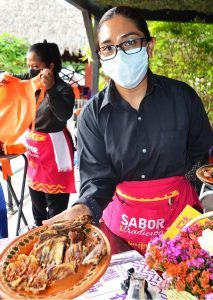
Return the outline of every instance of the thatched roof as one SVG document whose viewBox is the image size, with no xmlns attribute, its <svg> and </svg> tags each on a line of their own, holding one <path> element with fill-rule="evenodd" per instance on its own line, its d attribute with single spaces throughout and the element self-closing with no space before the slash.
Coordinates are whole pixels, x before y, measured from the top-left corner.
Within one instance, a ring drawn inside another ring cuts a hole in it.
<svg viewBox="0 0 213 300">
<path fill-rule="evenodd" d="M 85 47 L 88 43 L 82 15 L 81 11 L 77 9 L 65 1 L 61 0 L 5 0 L 0 0 L 0 33 L 7 32 L 14 34 L 18 37 L 25 38 L 31 44 L 38 42 L 41 42 L 45 39 L 50 42 L 54 42 L 58 44 L 61 53 L 62 55 L 66 48 L 70 53 L 74 52 L 76 54 Z"/>
</svg>

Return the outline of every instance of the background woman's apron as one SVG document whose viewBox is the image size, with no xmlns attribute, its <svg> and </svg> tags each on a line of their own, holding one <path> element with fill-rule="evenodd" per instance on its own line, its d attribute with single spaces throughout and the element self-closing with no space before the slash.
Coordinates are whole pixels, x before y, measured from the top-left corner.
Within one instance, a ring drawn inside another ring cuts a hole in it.
<svg viewBox="0 0 213 300">
<path fill-rule="evenodd" d="M 74 173 L 73 160 L 73 148 L 70 137 L 66 129 L 60 132 L 54 133 L 50 133 L 32 132 L 29 130 L 26 140 L 27 146 L 28 168 L 27 172 L 28 182 L 29 186 L 34 190 L 41 191 L 47 193 L 53 194 L 64 193 L 75 193 Z"/>
<path fill-rule="evenodd" d="M 143 253 L 150 239 L 163 234 L 166 230 L 173 222 L 184 208 L 188 204 L 201 211 L 202 209 L 196 193 L 191 185 L 184 176 L 175 176 L 169 178 L 146 181 L 134 181 L 124 182 L 118 185 L 112 201 L 103 212 L 103 219 L 108 228 L 115 234 L 123 238 L 134 248 Z"/>
</svg>

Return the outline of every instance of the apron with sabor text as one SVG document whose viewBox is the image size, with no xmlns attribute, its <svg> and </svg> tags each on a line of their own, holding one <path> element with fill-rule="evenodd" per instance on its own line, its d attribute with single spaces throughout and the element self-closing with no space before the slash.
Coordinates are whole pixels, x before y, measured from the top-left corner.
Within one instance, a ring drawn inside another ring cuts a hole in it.
<svg viewBox="0 0 213 300">
<path fill-rule="evenodd" d="M 66 129 L 60 132 L 52 133 L 33 132 L 29 130 L 26 138 L 27 148 L 28 167 L 27 171 L 28 185 L 34 190 L 40 191 L 51 194 L 66 193 L 75 193 L 74 171 L 73 162 L 73 147 L 69 135 Z"/>
<path fill-rule="evenodd" d="M 153 238 L 163 234 L 178 216 L 187 204 L 202 212 L 202 208 L 196 193 L 191 185 L 184 176 L 175 176 L 168 178 L 145 181 L 128 181 L 122 183 L 117 186 L 113 199 L 104 211 L 102 218 L 106 225 L 113 233 L 127 241 L 132 247 L 141 252 L 144 253 L 148 242 Z"/>
</svg>

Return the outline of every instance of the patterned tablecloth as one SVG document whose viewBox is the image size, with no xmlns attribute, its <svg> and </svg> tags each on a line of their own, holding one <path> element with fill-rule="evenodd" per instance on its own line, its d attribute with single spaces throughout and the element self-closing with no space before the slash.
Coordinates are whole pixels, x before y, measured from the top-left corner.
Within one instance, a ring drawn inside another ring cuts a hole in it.
<svg viewBox="0 0 213 300">
<path fill-rule="evenodd" d="M 133 267 L 137 273 L 141 274 L 148 282 L 148 289 L 152 296 L 152 299 L 159 300 L 163 300 L 167 299 L 165 292 L 158 287 L 162 279 L 154 270 L 149 270 L 145 262 L 144 257 L 134 250 L 133 250 L 113 255 L 110 265 L 106 272 L 98 282 L 89 290 L 85 294 L 75 299 L 82 300 L 90 299 L 93 300 L 124 300 L 127 296 L 121 288 L 121 282 L 127 278 L 127 270 Z"/>
<path fill-rule="evenodd" d="M 93 300 L 124 300 L 127 296 L 121 288 L 121 282 L 127 278 L 127 270 L 133 267 L 137 273 L 141 274 L 148 282 L 148 289 L 151 294 L 153 299 L 158 300 L 163 300 L 167 299 L 165 292 L 158 287 L 162 280 L 160 276 L 153 270 L 149 270 L 145 262 L 144 257 L 134 250 L 130 250 L 122 253 L 112 255 L 111 263 L 106 272 L 98 282 L 89 290 L 81 296 L 75 299 L 82 300 L 90 299 Z M 0 239 L 0 254 L 3 250 L 3 249 L 14 239 L 9 238 L 7 239 Z"/>
</svg>

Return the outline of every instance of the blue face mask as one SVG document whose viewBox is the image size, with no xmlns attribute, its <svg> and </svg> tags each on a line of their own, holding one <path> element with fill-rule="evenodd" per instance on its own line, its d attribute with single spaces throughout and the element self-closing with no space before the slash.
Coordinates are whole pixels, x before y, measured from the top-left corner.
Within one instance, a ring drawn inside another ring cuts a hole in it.
<svg viewBox="0 0 213 300">
<path fill-rule="evenodd" d="M 114 80 L 117 84 L 125 88 L 130 89 L 135 88 L 142 81 L 145 76 L 147 72 L 148 66 L 148 56 L 146 47 L 142 47 L 142 50 L 137 53 L 130 55 L 125 54 L 122 50 L 119 50 L 114 58 L 110 60 L 105 61 L 101 61 L 102 66 L 104 73 Z M 130 49 L 127 53 L 131 53 Z"/>
</svg>

